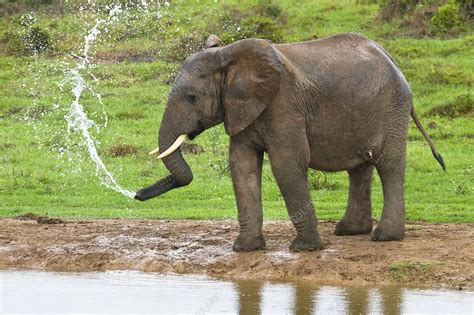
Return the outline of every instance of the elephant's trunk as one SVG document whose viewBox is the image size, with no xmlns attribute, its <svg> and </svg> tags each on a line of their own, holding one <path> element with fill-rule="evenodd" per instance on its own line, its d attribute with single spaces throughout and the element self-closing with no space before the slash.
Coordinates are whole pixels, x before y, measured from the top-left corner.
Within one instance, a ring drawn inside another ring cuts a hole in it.
<svg viewBox="0 0 474 315">
<path fill-rule="evenodd" d="M 163 158 L 164 164 L 171 173 L 172 174 L 158 181 L 154 184 L 138 191 L 135 196 L 135 199 L 142 201 L 155 197 L 168 191 L 175 188 L 185 186 L 192 182 L 193 176 L 191 169 L 182 156 L 181 151 L 178 149 L 169 155 Z M 159 144 L 160 148 L 164 148 L 163 152 L 168 148 L 176 141 L 177 137 L 173 131 L 170 128 L 166 118 L 166 112 L 159 133 Z"/>
</svg>

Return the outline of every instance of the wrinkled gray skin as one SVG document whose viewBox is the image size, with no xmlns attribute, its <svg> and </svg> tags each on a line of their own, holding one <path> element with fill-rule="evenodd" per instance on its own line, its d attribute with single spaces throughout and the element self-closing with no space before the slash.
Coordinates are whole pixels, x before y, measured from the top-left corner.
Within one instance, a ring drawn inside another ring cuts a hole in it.
<svg viewBox="0 0 474 315">
<path fill-rule="evenodd" d="M 237 202 L 240 233 L 233 246 L 234 251 L 251 251 L 264 248 L 261 184 L 262 161 L 264 152 L 268 153 L 272 170 L 285 201 L 288 213 L 298 233 L 289 248 L 296 251 L 321 249 L 322 244 L 317 227 L 317 221 L 308 186 L 307 173 L 308 168 L 326 171 L 348 171 L 350 181 L 349 196 L 345 215 L 337 224 L 335 234 L 340 235 L 371 234 L 374 241 L 402 240 L 405 232 L 404 185 L 407 131 L 410 114 L 429 143 L 436 158 L 443 166 L 442 159 L 419 122 L 412 104 L 412 94 L 405 78 L 389 55 L 376 43 L 359 34 L 341 34 L 318 40 L 287 44 L 273 44 L 267 40 L 245 39 L 224 47 L 219 47 L 218 39 L 211 35 L 204 50 L 187 58 L 173 85 L 159 133 L 159 147 L 166 150 L 182 133 L 193 138 L 206 129 L 223 122 L 230 139 L 230 157 L 231 173 Z M 145 200 L 177 187 L 185 186 L 192 181 L 192 172 L 178 150 L 162 160 L 172 174 L 137 193 L 136 199 Z M 377 227 L 372 231 L 372 211 L 370 193 L 374 166 L 378 172 L 383 186 L 384 204 L 381 219 Z"/>
</svg>

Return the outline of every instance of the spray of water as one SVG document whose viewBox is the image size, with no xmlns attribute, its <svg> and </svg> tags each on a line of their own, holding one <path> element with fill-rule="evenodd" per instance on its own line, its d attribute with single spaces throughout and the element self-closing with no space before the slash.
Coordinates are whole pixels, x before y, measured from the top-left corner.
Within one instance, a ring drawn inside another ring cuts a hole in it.
<svg viewBox="0 0 474 315">
<path fill-rule="evenodd" d="M 91 31 L 85 37 L 84 49 L 76 66 L 68 71 L 69 80 L 73 83 L 72 93 L 74 97 L 69 110 L 65 117 L 68 124 L 68 133 L 72 130 L 81 134 L 91 159 L 96 164 L 96 174 L 100 179 L 102 184 L 128 197 L 133 198 L 135 193 L 125 189 L 119 184 L 108 170 L 100 157 L 97 150 L 96 143 L 94 139 L 89 132 L 89 129 L 94 126 L 98 129 L 98 127 L 92 120 L 88 118 L 83 106 L 80 104 L 81 95 L 85 90 L 89 90 L 97 99 L 99 103 L 103 106 L 101 95 L 94 91 L 88 86 L 81 73 L 88 70 L 92 65 L 90 59 L 89 52 L 100 31 L 99 27 L 104 24 L 114 21 L 121 12 L 121 6 L 117 5 L 111 9 L 108 17 L 97 21 Z M 105 121 L 105 125 L 107 122 L 107 117 L 104 111 Z"/>
</svg>

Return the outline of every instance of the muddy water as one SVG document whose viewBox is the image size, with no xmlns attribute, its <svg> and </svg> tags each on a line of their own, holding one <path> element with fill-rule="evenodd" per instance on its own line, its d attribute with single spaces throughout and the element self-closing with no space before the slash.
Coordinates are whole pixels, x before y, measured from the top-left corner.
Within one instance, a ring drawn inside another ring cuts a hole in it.
<svg viewBox="0 0 474 315">
<path fill-rule="evenodd" d="M 0 276 L 0 314 L 21 312 L 32 313 L 64 313 L 68 312 L 81 313 L 125 313 L 144 313 L 182 313 L 205 314 L 210 313 L 273 314 L 288 313 L 301 314 L 350 313 L 355 314 L 368 313 L 403 314 L 408 313 L 471 314 L 474 310 L 474 291 L 456 291 L 436 289 L 416 289 L 393 286 L 379 287 L 341 287 L 319 286 L 306 282 L 294 282 L 278 283 L 259 281 L 227 281 L 217 280 L 202 276 L 167 275 L 129 271 L 116 271 L 81 273 L 61 273 L 30 271 L 1 271 Z"/>
</svg>

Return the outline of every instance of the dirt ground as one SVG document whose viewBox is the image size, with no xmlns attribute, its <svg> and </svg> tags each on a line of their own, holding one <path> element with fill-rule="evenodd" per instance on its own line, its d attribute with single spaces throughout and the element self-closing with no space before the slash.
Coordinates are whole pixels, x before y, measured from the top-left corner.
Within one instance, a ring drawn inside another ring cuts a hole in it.
<svg viewBox="0 0 474 315">
<path fill-rule="evenodd" d="M 20 218 L 0 219 L 0 268 L 28 268 L 63 271 L 92 271 L 112 269 L 127 269 L 166 273 L 206 274 L 210 276 L 232 279 L 251 279 L 284 280 L 306 279 L 324 284 L 347 284 L 368 285 L 400 282 L 412 285 L 420 285 L 474 288 L 474 224 L 430 224 L 417 222 L 407 223 L 407 234 L 405 240 L 400 242 L 372 242 L 369 236 L 334 236 L 335 222 L 319 222 L 319 228 L 326 247 L 321 251 L 305 253 L 296 253 L 288 251 L 288 246 L 294 236 L 294 230 L 289 221 L 265 221 L 264 232 L 267 243 L 267 250 L 248 253 L 236 253 L 231 250 L 232 243 L 238 232 L 238 224 L 234 221 L 156 220 L 83 220 L 51 221 L 27 217 Z"/>
</svg>

